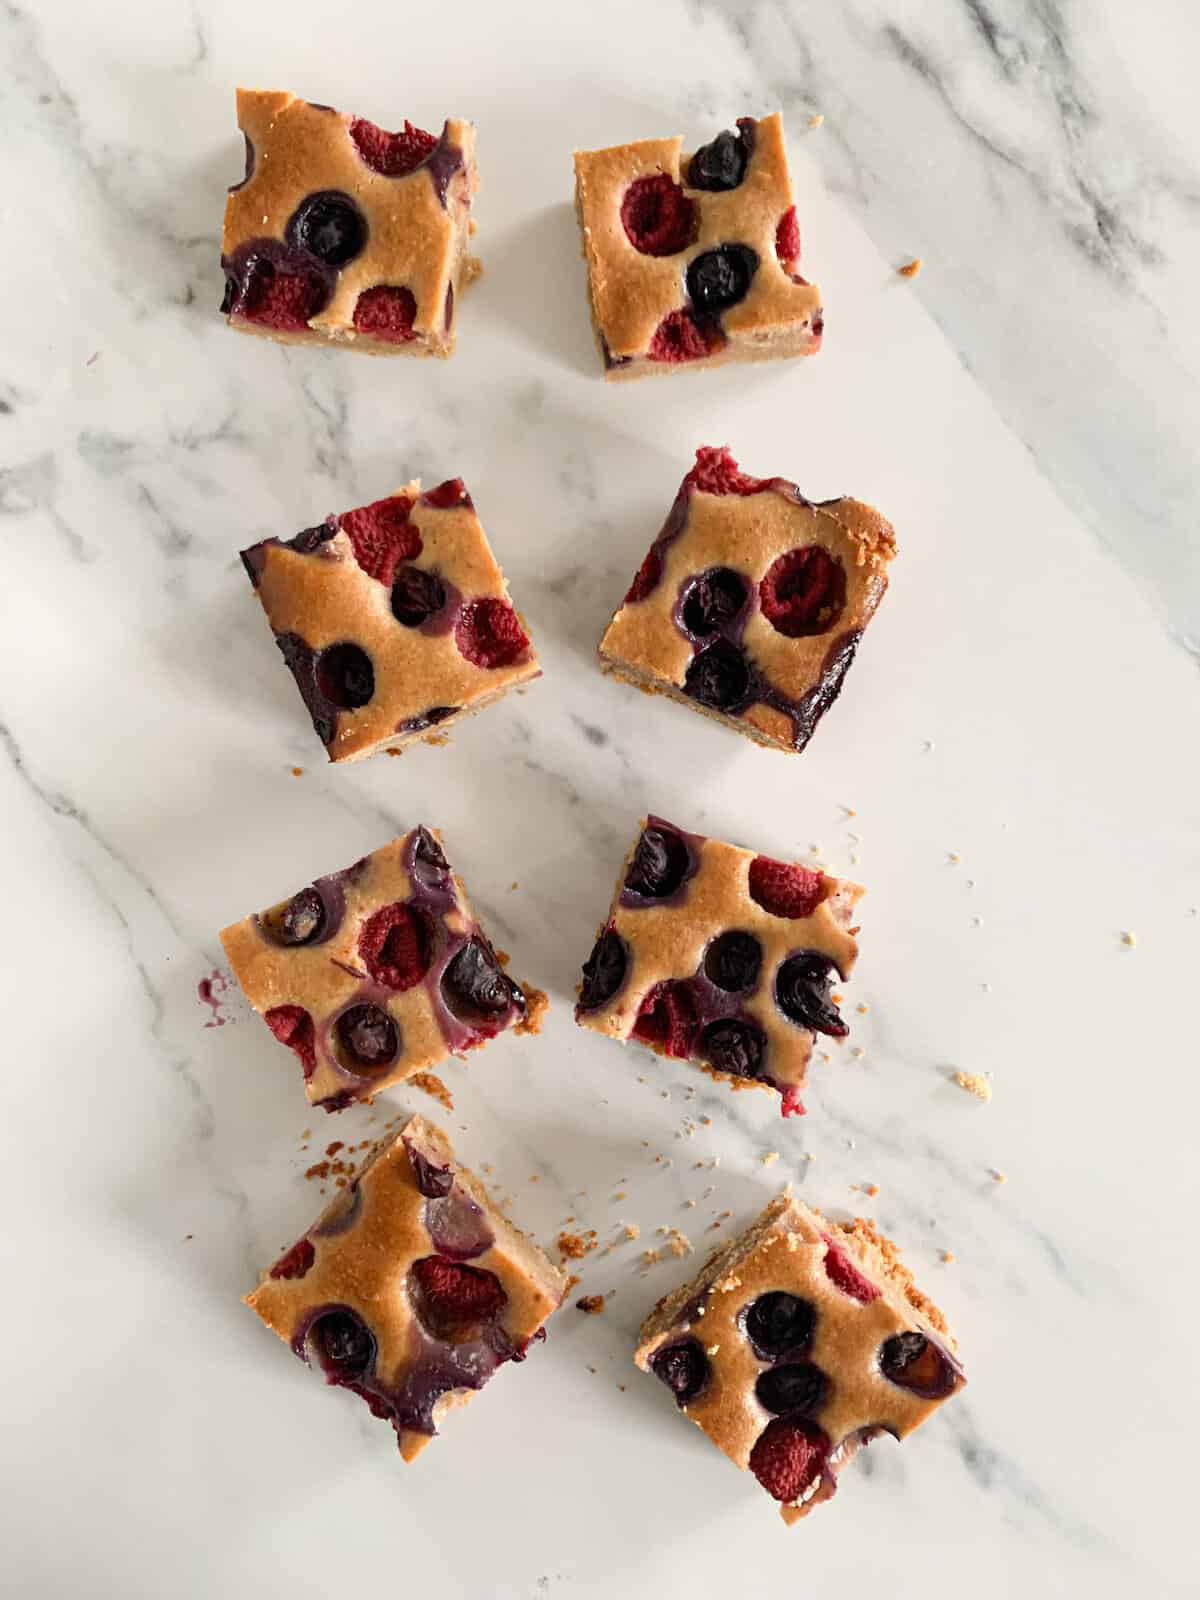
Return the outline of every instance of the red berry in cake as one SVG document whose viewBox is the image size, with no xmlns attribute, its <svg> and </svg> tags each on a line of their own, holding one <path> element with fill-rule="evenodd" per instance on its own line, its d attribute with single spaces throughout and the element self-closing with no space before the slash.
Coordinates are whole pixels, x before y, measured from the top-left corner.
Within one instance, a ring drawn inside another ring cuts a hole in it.
<svg viewBox="0 0 1200 1600">
<path fill-rule="evenodd" d="M 514 609 L 506 602 L 497 598 L 488 598 L 470 602 L 463 606 L 455 626 L 455 640 L 460 653 L 475 665 L 487 669 L 509 666 L 519 660 L 529 647 L 530 642 Z"/>
<path fill-rule="evenodd" d="M 748 246 L 737 244 L 726 244 L 698 255 L 689 262 L 685 276 L 687 292 L 693 308 L 700 314 L 716 315 L 738 303 L 746 296 L 759 264 L 758 254 Z"/>
<path fill-rule="evenodd" d="M 811 917 L 827 893 L 826 881 L 822 873 L 795 863 L 786 863 L 759 855 L 751 863 L 748 875 L 749 894 L 754 901 L 771 914 L 782 918 L 797 919 Z"/>
<path fill-rule="evenodd" d="M 823 633 L 833 626 L 844 609 L 846 596 L 846 576 L 842 563 L 819 545 L 794 549 L 777 558 L 762 579 L 759 588 L 760 603 L 764 616 L 778 632 L 789 638 L 808 637 Z"/>
<path fill-rule="evenodd" d="M 782 216 L 776 230 L 775 246 L 777 257 L 786 270 L 790 270 L 799 259 L 801 252 L 801 237 L 795 207 L 791 206 Z"/>
<path fill-rule="evenodd" d="M 434 933 L 426 914 L 407 903 L 399 902 L 380 908 L 364 923 L 359 939 L 359 954 L 372 978 L 384 987 L 400 992 L 410 989 L 424 978 L 430 965 Z"/>
<path fill-rule="evenodd" d="M 701 447 L 697 450 L 695 464 L 684 481 L 704 493 L 715 494 L 733 494 L 744 496 L 755 494 L 766 487 L 769 481 L 755 478 L 742 472 L 727 447 Z"/>
<path fill-rule="evenodd" d="M 777 1417 L 770 1423 L 756 1442 L 749 1459 L 750 1468 L 764 1489 L 778 1501 L 789 1504 L 798 1501 L 825 1475 L 831 1445 L 827 1435 L 813 1423 L 790 1417 Z"/>
<path fill-rule="evenodd" d="M 377 285 L 359 294 L 353 313 L 353 325 L 356 330 L 382 341 L 392 343 L 405 343 L 417 338 L 414 323 L 417 310 L 415 297 L 409 288 L 386 285 Z"/>
<path fill-rule="evenodd" d="M 402 132 L 388 132 L 366 119 L 355 117 L 350 124 L 350 135 L 362 160 L 374 171 L 385 177 L 401 177 L 414 170 L 431 154 L 438 142 L 435 136 L 414 126 L 406 120 Z"/>
<path fill-rule="evenodd" d="M 421 497 L 422 501 L 431 506 L 442 509 L 451 509 L 457 507 L 471 507 L 472 502 L 462 478 L 456 477 L 445 481 L 424 492 Z"/>
<path fill-rule="evenodd" d="M 641 253 L 653 256 L 667 256 L 683 250 L 690 243 L 695 231 L 694 207 L 681 188 L 664 172 L 637 178 L 626 190 L 621 205 L 622 224 L 630 243 Z"/>
<path fill-rule="evenodd" d="M 397 495 L 380 500 L 345 514 L 339 518 L 339 525 L 350 539 L 358 565 L 370 576 L 387 585 L 391 584 L 397 565 L 403 561 L 411 561 L 422 552 L 422 539 L 416 526 L 410 522 L 411 502 L 404 496 Z"/>
<path fill-rule="evenodd" d="M 654 544 L 647 553 L 624 598 L 625 604 L 644 600 L 656 587 L 661 578 L 663 558 L 658 546 Z"/>
<path fill-rule="evenodd" d="M 430 1256 L 415 1261 L 410 1271 L 409 1292 L 420 1320 L 435 1337 L 457 1343 L 475 1336 L 482 1325 L 495 1319 L 507 1302 L 507 1295 L 497 1277 L 489 1271 L 436 1256 Z"/>
<path fill-rule="evenodd" d="M 329 290 L 324 276 L 306 267 L 302 257 L 294 263 L 277 262 L 257 255 L 246 266 L 240 290 L 231 281 L 223 309 L 232 310 L 243 319 L 283 332 L 299 332 L 306 329 L 310 320 L 322 311 L 329 298 Z"/>
<path fill-rule="evenodd" d="M 648 359 L 666 363 L 678 363 L 703 358 L 718 349 L 723 341 L 718 331 L 702 329 L 688 310 L 682 309 L 670 313 L 661 321 L 652 338 L 648 351 Z"/>
<path fill-rule="evenodd" d="M 857 1267 L 843 1250 L 827 1235 L 823 1235 L 827 1246 L 824 1264 L 826 1274 L 837 1287 L 854 1299 L 865 1304 L 879 1298 L 881 1292 Z"/>
<path fill-rule="evenodd" d="M 301 1238 L 270 1267 L 270 1277 L 277 1279 L 296 1279 L 303 1278 L 312 1266 L 315 1259 L 315 1249 L 309 1239 Z"/>
<path fill-rule="evenodd" d="M 655 985 L 644 999 L 632 1031 L 635 1038 L 659 1048 L 667 1056 L 685 1059 L 692 1054 L 699 1022 L 696 998 L 688 981 L 670 980 Z"/>
<path fill-rule="evenodd" d="M 312 1016 L 303 1008 L 296 1005 L 283 1005 L 271 1009 L 264 1013 L 264 1021 L 279 1042 L 293 1050 L 301 1062 L 306 1080 L 310 1077 L 315 1069 L 315 1037 Z"/>
</svg>

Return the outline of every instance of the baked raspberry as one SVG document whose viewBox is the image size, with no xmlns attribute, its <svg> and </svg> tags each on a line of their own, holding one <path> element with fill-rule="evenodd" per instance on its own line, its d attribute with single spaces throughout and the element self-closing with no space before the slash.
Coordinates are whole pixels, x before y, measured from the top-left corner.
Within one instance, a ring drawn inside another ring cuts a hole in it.
<svg viewBox="0 0 1200 1600">
<path fill-rule="evenodd" d="M 730 494 L 748 497 L 770 487 L 771 480 L 759 479 L 743 473 L 727 447 L 699 447 L 696 452 L 696 462 L 683 481 L 702 492 L 717 495 Z"/>
<path fill-rule="evenodd" d="M 404 495 L 394 495 L 344 514 L 338 520 L 340 526 L 350 539 L 358 565 L 370 576 L 387 585 L 391 585 L 397 565 L 403 561 L 411 561 L 421 554 L 423 542 L 416 526 L 409 521 L 413 503 Z"/>
<path fill-rule="evenodd" d="M 866 1305 L 879 1297 L 881 1292 L 855 1265 L 843 1250 L 827 1235 L 823 1235 L 827 1246 L 824 1262 L 826 1274 L 837 1287 L 854 1299 Z"/>
<path fill-rule="evenodd" d="M 661 552 L 657 544 L 650 548 L 625 596 L 624 604 L 643 600 L 656 588 L 661 578 L 663 561 Z"/>
<path fill-rule="evenodd" d="M 482 1325 L 494 1319 L 507 1303 L 507 1295 L 496 1276 L 490 1271 L 451 1261 L 439 1256 L 430 1256 L 414 1261 L 410 1272 L 409 1292 L 418 1316 L 426 1328 L 437 1338 L 453 1342 L 462 1342 L 476 1335 Z"/>
<path fill-rule="evenodd" d="M 686 289 L 692 305 L 700 314 L 715 315 L 737 304 L 745 298 L 759 265 L 758 253 L 746 245 L 727 244 L 699 254 L 689 263 L 685 275 Z"/>
<path fill-rule="evenodd" d="M 801 252 L 801 237 L 795 207 L 791 206 L 782 216 L 776 229 L 775 247 L 778 259 L 785 269 L 790 269 L 799 259 Z"/>
<path fill-rule="evenodd" d="M 846 600 L 846 574 L 841 562 L 818 544 L 791 550 L 775 560 L 760 582 L 759 595 L 762 613 L 778 632 L 789 638 L 809 637 L 827 632 L 843 613 Z"/>
<path fill-rule="evenodd" d="M 414 170 L 431 154 L 438 142 L 435 136 L 405 121 L 402 132 L 388 132 L 366 119 L 355 117 L 350 124 L 350 134 L 361 158 L 372 170 L 386 177 L 400 177 Z"/>
<path fill-rule="evenodd" d="M 798 919 L 811 917 L 831 887 L 822 873 L 796 863 L 788 863 L 757 855 L 750 865 L 748 876 L 749 893 L 754 901 L 772 915 L 783 918 Z"/>
<path fill-rule="evenodd" d="M 714 352 L 723 342 L 719 330 L 702 328 L 688 310 L 677 310 L 668 314 L 659 325 L 652 337 L 648 352 L 649 360 L 667 363 L 678 363 L 699 359 Z"/>
<path fill-rule="evenodd" d="M 810 1343 L 816 1323 L 816 1310 L 810 1301 L 784 1291 L 770 1291 L 754 1300 L 745 1313 L 744 1326 L 746 1335 L 760 1358 L 771 1359 L 801 1350 Z"/>
<path fill-rule="evenodd" d="M 779 1502 L 795 1503 L 819 1482 L 826 1472 L 830 1441 L 825 1432 L 813 1423 L 790 1417 L 778 1417 L 769 1423 L 750 1453 L 749 1466 L 763 1488 Z"/>
<path fill-rule="evenodd" d="M 814 1031 L 834 1037 L 845 1037 L 849 1031 L 830 995 L 836 968 L 828 958 L 814 949 L 794 953 L 781 966 L 776 976 L 775 995 L 780 1008 L 790 1020 Z"/>
<path fill-rule="evenodd" d="M 461 654 L 475 665 L 489 669 L 509 666 L 517 662 L 529 648 L 530 642 L 515 611 L 510 604 L 497 598 L 488 598 L 470 602 L 463 606 L 455 626 L 455 641 Z"/>
<path fill-rule="evenodd" d="M 326 281 L 319 273 L 306 269 L 302 261 L 287 265 L 258 256 L 252 258 L 246 267 L 241 290 L 232 290 L 232 301 L 243 319 L 283 332 L 299 332 L 306 329 L 310 320 L 322 311 L 329 297 Z"/>
<path fill-rule="evenodd" d="M 340 191 L 328 190 L 309 195 L 300 204 L 289 219 L 285 232 L 288 243 L 313 255 L 329 266 L 340 268 L 359 255 L 366 245 L 368 234 L 366 219 L 353 199 Z"/>
<path fill-rule="evenodd" d="M 359 294 L 353 313 L 353 325 L 356 330 L 384 342 L 397 343 L 410 342 L 417 337 L 414 326 L 417 309 L 415 297 L 409 288 L 387 285 L 378 285 Z"/>
<path fill-rule="evenodd" d="M 681 188 L 664 172 L 637 178 L 627 189 L 621 203 L 621 220 L 630 243 L 642 254 L 657 256 L 671 255 L 683 250 L 690 243 L 695 231 L 694 207 Z"/>
<path fill-rule="evenodd" d="M 410 989 L 424 978 L 429 968 L 433 941 L 433 930 L 426 914 L 408 903 L 400 902 L 381 907 L 364 923 L 359 939 L 359 954 L 373 979 L 385 987 L 400 992 Z"/>
<path fill-rule="evenodd" d="M 312 1266 L 315 1259 L 315 1249 L 309 1239 L 302 1238 L 274 1263 L 269 1272 L 270 1277 L 277 1279 L 296 1279 L 303 1278 Z"/>
<path fill-rule="evenodd" d="M 264 1021 L 278 1041 L 293 1050 L 301 1062 L 306 1081 L 315 1070 L 315 1036 L 312 1018 L 308 1011 L 298 1005 L 283 1005 L 271 1009 L 264 1013 Z"/>
<path fill-rule="evenodd" d="M 470 508 L 473 502 L 463 480 L 459 477 L 454 477 L 443 482 L 424 492 L 421 497 L 424 503 L 439 509 L 451 509 L 460 506 Z"/>
<path fill-rule="evenodd" d="M 688 1339 L 675 1344 L 661 1347 L 650 1361 L 652 1371 L 672 1391 L 679 1406 L 683 1407 L 699 1396 L 710 1377 L 710 1364 L 705 1351 L 696 1339 Z"/>
<path fill-rule="evenodd" d="M 818 1367 L 809 1362 L 799 1362 L 777 1366 L 762 1373 L 756 1381 L 755 1389 L 756 1397 L 765 1409 L 777 1415 L 815 1412 L 825 1400 L 829 1389 L 828 1380 Z"/>
<path fill-rule="evenodd" d="M 661 1047 L 662 1053 L 672 1057 L 685 1059 L 692 1054 L 698 1028 L 698 1010 L 692 985 L 688 981 L 668 980 L 654 986 L 643 1001 L 633 1028 L 633 1036 L 646 1043 Z"/>
</svg>

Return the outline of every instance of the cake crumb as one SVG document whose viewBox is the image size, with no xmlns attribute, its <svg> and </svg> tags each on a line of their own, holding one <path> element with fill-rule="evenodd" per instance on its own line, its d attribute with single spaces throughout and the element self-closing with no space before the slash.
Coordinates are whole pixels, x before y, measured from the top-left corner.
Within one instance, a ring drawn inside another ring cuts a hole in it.
<svg viewBox="0 0 1200 1600">
<path fill-rule="evenodd" d="M 1136 935 L 1131 931 L 1122 931 L 1121 936 L 1121 943 L 1128 948 L 1132 948 L 1136 947 Z"/>
<path fill-rule="evenodd" d="M 943 1264 L 952 1264 L 956 1258 L 954 1252 L 948 1250 L 944 1250 L 940 1253 Z"/>
<path fill-rule="evenodd" d="M 599 1240 L 595 1230 L 589 1230 L 583 1234 L 575 1234 L 565 1231 L 559 1233 L 557 1240 L 557 1248 L 564 1259 L 579 1260 L 596 1248 Z"/>
<path fill-rule="evenodd" d="M 913 278 L 921 271 L 923 264 L 923 259 L 918 257 L 912 259 L 907 263 L 896 268 L 899 275 L 909 279 Z"/>
<path fill-rule="evenodd" d="M 293 766 L 291 772 L 294 777 L 301 777 L 304 773 L 304 768 L 297 766 Z"/>
<path fill-rule="evenodd" d="M 697 1203 L 694 1199 L 687 1199 L 684 1203 L 685 1208 L 695 1208 Z"/>
<path fill-rule="evenodd" d="M 514 880 L 510 886 L 510 890 L 514 890 L 518 889 L 519 885 L 518 881 Z"/>
<path fill-rule="evenodd" d="M 863 1193 L 872 1198 L 876 1197 L 880 1192 L 878 1184 L 870 1183 L 864 1187 Z"/>
<path fill-rule="evenodd" d="M 960 864 L 962 859 L 961 854 L 955 851 L 951 851 L 947 853 L 947 859 L 950 864 Z"/>
<path fill-rule="evenodd" d="M 998 1184 L 1003 1184 L 1007 1182 L 1007 1174 L 1000 1169 L 992 1168 L 990 1174 L 994 1182 Z"/>
<path fill-rule="evenodd" d="M 568 1293 L 582 1281 L 579 1275 L 573 1273 L 568 1276 L 564 1293 Z"/>
<path fill-rule="evenodd" d="M 689 1238 L 676 1228 L 673 1227 L 667 1230 L 667 1241 L 672 1254 L 676 1257 L 680 1258 L 690 1253 L 693 1247 Z"/>
<path fill-rule="evenodd" d="M 576 1303 L 576 1308 L 585 1314 L 594 1315 L 603 1312 L 606 1298 L 602 1295 L 587 1295 L 580 1298 Z"/>
<path fill-rule="evenodd" d="M 661 1253 L 657 1248 L 648 1248 L 642 1252 L 641 1260 L 646 1269 L 662 1260 Z"/>
<path fill-rule="evenodd" d="M 436 1099 L 449 1111 L 454 1111 L 454 1103 L 451 1093 L 441 1078 L 433 1072 L 419 1072 L 412 1075 L 408 1081 L 415 1087 Z"/>
<path fill-rule="evenodd" d="M 982 1101 L 987 1102 L 992 1098 L 992 1087 L 984 1075 L 956 1070 L 953 1075 L 953 1080 L 960 1088 L 976 1097 Z"/>
<path fill-rule="evenodd" d="M 775 1150 L 771 1150 L 762 1155 L 761 1159 L 763 1166 L 770 1166 L 779 1159 L 780 1153 Z"/>
<path fill-rule="evenodd" d="M 399 757 L 404 753 L 402 749 L 397 747 L 386 747 L 386 754 L 390 757 Z"/>
<path fill-rule="evenodd" d="M 808 125 L 811 129 L 819 128 L 824 122 L 824 115 L 820 113 L 814 113 L 809 116 Z"/>
<path fill-rule="evenodd" d="M 635 1240 L 640 1237 L 640 1228 L 638 1224 L 634 1223 L 627 1223 L 624 1229 L 624 1238 L 628 1240 Z"/>
<path fill-rule="evenodd" d="M 858 1060 L 864 1059 L 865 1055 L 865 1051 L 860 1047 L 854 1047 L 851 1051 L 852 1058 Z"/>
</svg>

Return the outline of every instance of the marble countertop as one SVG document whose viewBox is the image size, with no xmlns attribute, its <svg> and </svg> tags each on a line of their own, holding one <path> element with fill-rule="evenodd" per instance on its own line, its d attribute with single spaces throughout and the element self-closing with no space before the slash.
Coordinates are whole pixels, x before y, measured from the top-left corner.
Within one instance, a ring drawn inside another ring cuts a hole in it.
<svg viewBox="0 0 1200 1600">
<path fill-rule="evenodd" d="M 1172 68 L 1200 44 L 1195 8 L 1038 0 L 850 0 L 835 9 L 768 0 L 426 5 L 131 4 L 92 12 L 46 0 L 0 14 L 6 96 L 8 273 L 0 386 L 0 752 L 8 1033 L 3 1195 L 6 1398 L 0 1441 L 0 1532 L 14 1596 L 326 1596 L 392 1587 L 445 1600 L 814 1594 L 1147 1597 L 1196 1593 L 1189 1431 L 1198 1420 L 1192 1234 L 1200 884 L 1196 734 L 1200 583 L 1193 460 L 1200 334 L 1193 293 L 1200 166 L 1189 80 Z M 491 1163 L 520 1223 L 550 1241 L 571 1213 L 607 1241 L 635 1221 L 643 1238 L 582 1263 L 583 1289 L 612 1297 L 599 1318 L 563 1309 L 534 1358 L 498 1378 L 411 1468 L 362 1406 L 323 1390 L 237 1303 L 266 1261 L 312 1219 L 320 1200 L 305 1172 L 327 1140 L 366 1137 L 369 1112 L 316 1122 L 287 1058 L 232 991 L 211 1016 L 196 987 L 222 960 L 216 929 L 423 820 L 440 827 L 490 926 L 554 1007 L 545 1032 L 446 1066 L 452 1115 L 415 1092 L 386 1098 L 445 1120 L 465 1160 Z M 836 1502 L 793 1531 L 629 1363 L 639 1317 L 692 1262 L 639 1263 L 658 1227 L 680 1226 L 701 1252 L 788 1181 L 835 1214 L 872 1213 L 953 1322 L 972 1383 L 901 1449 L 884 1439 L 847 1470 Z M 392 124 L 466 114 L 479 125 L 481 280 L 466 299 L 451 363 L 378 362 L 233 338 L 216 314 L 222 194 L 240 172 L 235 83 L 287 86 Z M 749 472 L 792 475 L 814 499 L 848 492 L 883 508 L 902 551 L 843 697 L 803 757 L 790 761 L 599 676 L 593 646 L 699 442 L 728 442 Z M 697 830 L 822 862 L 867 884 L 849 1044 L 815 1066 L 803 1118 L 572 1026 L 572 991 L 626 841 L 647 808 Z M 237 564 L 238 547 L 378 496 L 411 476 L 466 478 L 544 657 L 545 679 L 429 749 L 328 770 Z M 570 150 L 677 131 L 699 140 L 744 111 L 785 110 L 808 272 L 826 291 L 826 347 L 817 359 L 608 387 L 598 380 L 570 199 Z M 990 1075 L 990 1105 L 953 1086 L 954 1068 Z"/>
</svg>

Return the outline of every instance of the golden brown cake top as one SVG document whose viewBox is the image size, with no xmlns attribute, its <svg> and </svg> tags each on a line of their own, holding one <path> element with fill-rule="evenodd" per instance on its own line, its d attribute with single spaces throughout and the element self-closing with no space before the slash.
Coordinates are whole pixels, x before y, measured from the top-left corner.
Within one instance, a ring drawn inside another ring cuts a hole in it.
<svg viewBox="0 0 1200 1600">
<path fill-rule="evenodd" d="M 780 1504 L 785 1521 L 794 1521 L 834 1492 L 840 1466 L 881 1431 L 902 1439 L 966 1382 L 940 1313 L 913 1287 L 910 1274 L 895 1261 L 895 1247 L 865 1223 L 836 1226 L 786 1192 L 775 1199 L 745 1233 L 716 1254 L 696 1278 L 661 1301 L 643 1325 L 636 1363 L 668 1384 L 684 1412 L 741 1468 L 749 1468 Z"/>
<path fill-rule="evenodd" d="M 463 882 L 448 865 L 438 834 L 419 826 L 343 871 L 319 878 L 284 902 L 224 929 L 220 938 L 240 986 L 281 1043 L 289 1045 L 302 1064 L 308 1100 L 334 1111 L 435 1064 L 450 1052 L 463 1053 L 512 1025 L 536 1026 L 535 1009 L 521 988 L 504 973 L 501 960 L 475 919 Z"/>
<path fill-rule="evenodd" d="M 265 1274 L 246 1302 L 297 1355 L 324 1371 L 327 1382 L 352 1388 L 395 1427 L 402 1455 L 410 1461 L 429 1440 L 446 1410 L 482 1386 L 501 1363 L 522 1357 L 531 1340 L 563 1299 L 567 1280 L 539 1248 L 500 1213 L 477 1178 L 456 1162 L 445 1132 L 416 1115 L 371 1158 L 364 1171 L 334 1199 L 316 1223 Z"/>
<path fill-rule="evenodd" d="M 819 720 L 838 693 L 864 629 L 884 595 L 896 546 L 892 527 L 874 508 L 848 497 L 814 504 L 783 478 L 757 479 L 742 473 L 726 448 L 700 447 L 662 529 L 600 642 L 600 655 L 607 662 L 676 689 L 701 707 L 740 719 L 794 750 L 803 749 Z"/>
<path fill-rule="evenodd" d="M 780 1090 L 784 1115 L 801 1110 L 798 1092 L 806 1077 L 815 1031 L 839 1038 L 847 1031 L 830 992 L 836 982 L 850 975 L 858 950 L 851 922 L 862 887 L 799 863 L 778 861 L 725 842 L 689 833 L 660 818 L 649 817 L 623 866 L 607 921 L 586 966 L 576 1016 L 581 1025 L 623 1040 L 634 1038 L 669 1056 L 694 1059 L 740 1083 L 752 1083 Z"/>
<path fill-rule="evenodd" d="M 370 122 L 302 99 L 288 92 L 238 89 L 236 114 L 247 145 L 247 177 L 228 193 L 221 255 L 229 286 L 224 311 L 276 333 L 313 333 L 353 337 L 356 331 L 388 340 L 397 330 L 379 312 L 404 306 L 410 336 L 444 332 L 447 322 L 447 299 L 475 187 L 473 126 L 456 118 L 446 122 L 439 139 L 406 122 L 401 132 L 389 133 Z"/>
<path fill-rule="evenodd" d="M 681 138 L 647 140 L 575 155 L 576 191 L 595 320 L 611 361 L 651 354 L 657 338 L 669 337 L 670 319 L 685 316 L 703 332 L 754 339 L 801 322 L 818 323 L 813 334 L 819 339 L 820 291 L 798 275 L 799 240 L 780 114 L 739 120 L 737 134 L 725 133 L 696 153 L 683 156 Z"/>
<path fill-rule="evenodd" d="M 355 759 L 417 734 L 515 685 L 541 675 L 536 652 L 510 600 L 507 585 L 463 482 L 454 478 L 424 493 L 416 480 L 382 500 L 326 520 L 287 542 L 269 538 L 241 555 L 280 647 L 332 761 Z"/>
</svg>

